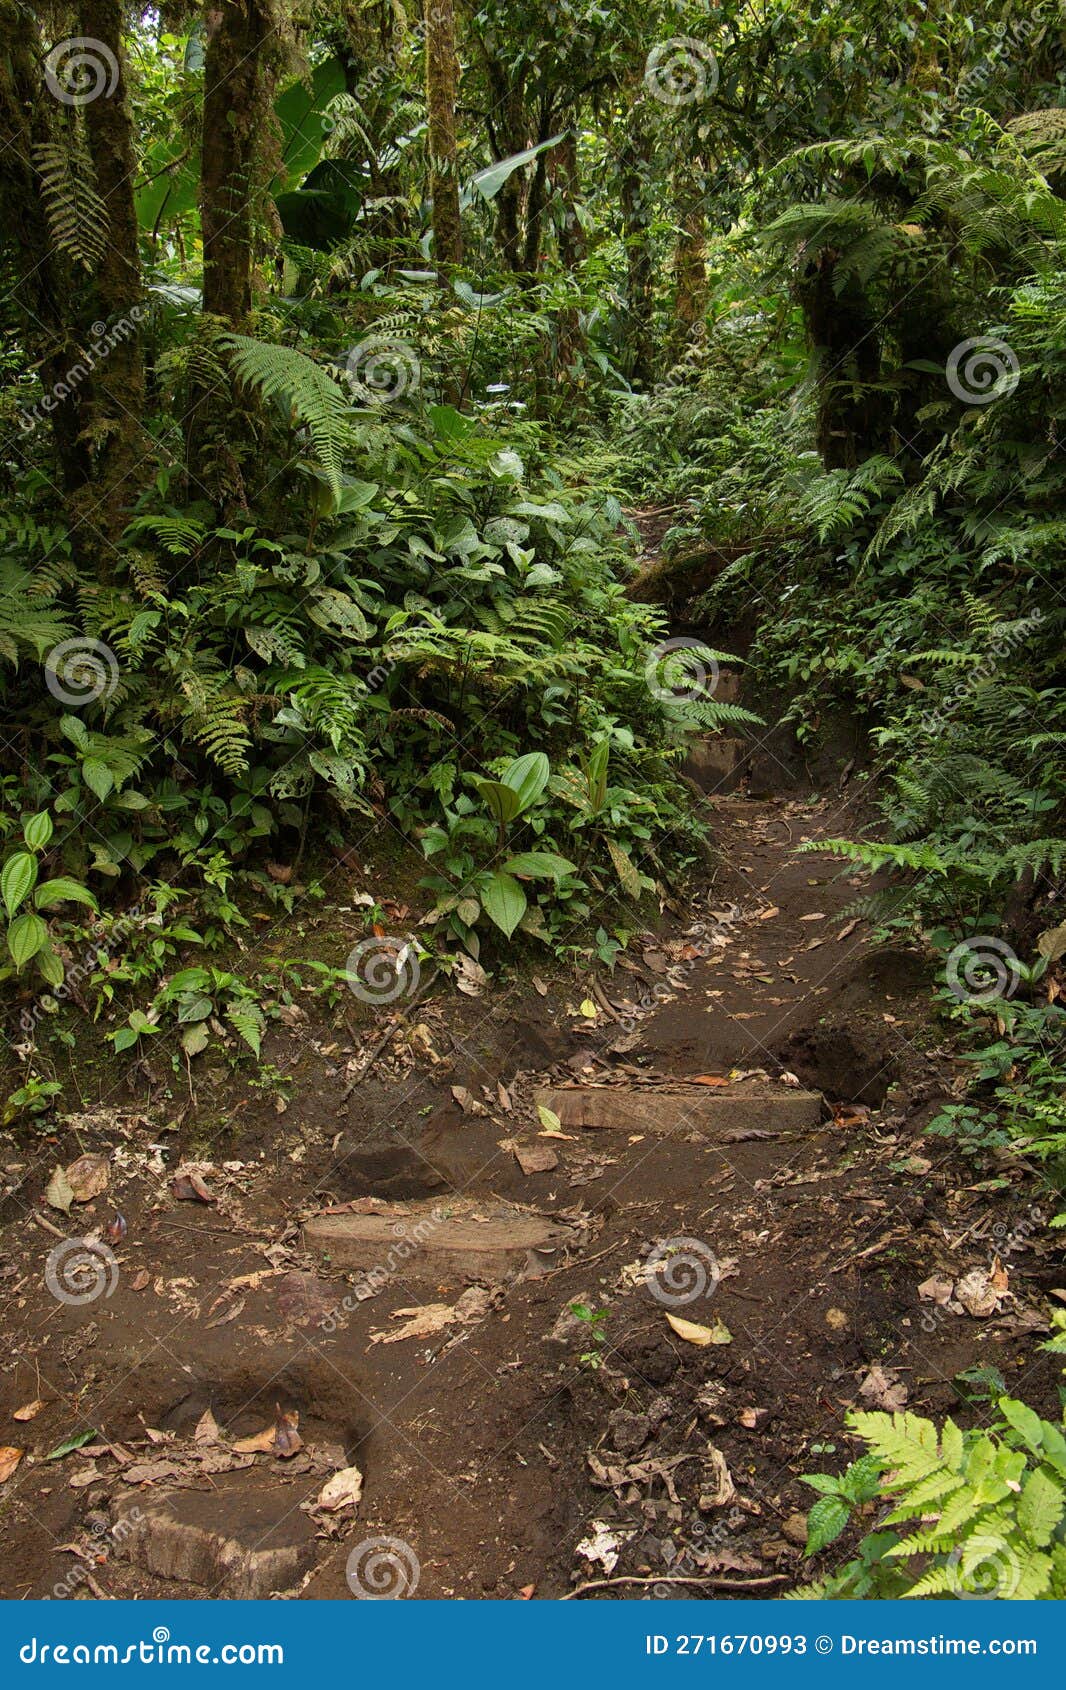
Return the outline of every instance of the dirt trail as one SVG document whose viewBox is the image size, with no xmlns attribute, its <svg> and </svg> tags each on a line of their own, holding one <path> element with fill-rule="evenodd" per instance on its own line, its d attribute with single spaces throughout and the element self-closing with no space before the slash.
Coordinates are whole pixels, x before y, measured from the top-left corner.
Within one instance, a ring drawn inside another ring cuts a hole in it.
<svg viewBox="0 0 1066 1690">
<path fill-rule="evenodd" d="M 570 977 L 470 1001 L 447 996 L 421 1004 L 350 1098 L 336 1043 L 294 1026 L 292 1038 L 316 1055 L 285 1117 L 241 1106 L 233 1138 L 202 1172 L 212 1204 L 179 1198 L 169 1182 L 180 1158 L 153 1111 L 112 1110 L 82 1117 L 70 1152 L 111 1152 L 111 1190 L 57 1229 L 91 1235 L 119 1205 L 129 1232 L 113 1243 L 114 1283 L 77 1305 L 42 1283 L 44 1259 L 63 1246 L 26 1216 L 39 1200 L 54 1154 L 21 1165 L 2 1240 L 8 1358 L 0 1382 L 0 1441 L 30 1451 L 2 1488 L 6 1597 L 43 1594 L 73 1577 L 73 1590 L 122 1597 L 266 1594 L 343 1597 L 376 1578 L 419 1596 L 562 1596 L 583 1580 L 626 1575 L 669 1594 L 770 1595 L 804 1579 L 801 1514 L 812 1498 L 797 1476 L 847 1459 L 844 1413 L 852 1403 L 958 1411 L 953 1376 L 979 1358 L 1033 1394 L 1031 1337 L 1047 1310 L 1025 1285 L 1040 1236 L 1006 1182 L 978 1182 L 920 1130 L 952 1076 L 932 1047 L 921 970 L 911 956 L 871 950 L 860 922 L 836 920 L 858 888 L 798 843 L 847 831 L 842 797 L 764 800 L 709 798 L 718 862 L 708 882 L 596 982 Z M 978 1315 L 935 1301 L 968 1273 L 978 1291 L 999 1258 L 1009 1279 Z M 332 1473 L 356 1464 L 365 1478 L 358 1514 L 313 1507 Z M 351 1244 L 369 1277 L 301 1221 L 324 1211 L 335 1231 L 384 1229 L 384 1242 Z M 297 1414 L 302 1448 L 241 1452 L 234 1443 L 274 1425 L 276 1412 Z M 501 1245 L 477 1288 L 467 1255 L 447 1256 L 458 1227 Z M 552 1128 L 537 1095 L 585 1109 L 592 1089 L 602 1126 Z M 719 1341 L 698 1346 L 673 1330 L 671 1315 L 709 1329 Z M 87 1445 L 50 1463 L 42 1460 L 74 1432 L 93 1429 Z M 544 1246 L 514 1245 L 542 1222 Z"/>
</svg>

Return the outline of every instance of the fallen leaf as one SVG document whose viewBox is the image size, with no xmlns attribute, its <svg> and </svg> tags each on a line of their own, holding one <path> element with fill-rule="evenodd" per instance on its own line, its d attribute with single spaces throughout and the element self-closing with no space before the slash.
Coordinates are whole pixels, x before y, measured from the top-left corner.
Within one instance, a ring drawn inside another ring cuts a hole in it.
<svg viewBox="0 0 1066 1690">
<path fill-rule="evenodd" d="M 710 1075 L 699 1075 L 691 1078 L 689 1083 L 698 1084 L 713 1087 L 724 1087 L 729 1085 L 729 1080 L 726 1076 Z"/>
<path fill-rule="evenodd" d="M 473 997 L 480 996 L 488 985 L 488 976 L 478 962 L 464 953 L 456 957 L 453 975 L 458 992 Z"/>
<path fill-rule="evenodd" d="M 45 1405 L 44 1399 L 36 1399 L 13 1412 L 12 1418 L 17 1421 L 24 1422 L 34 1419 Z"/>
<path fill-rule="evenodd" d="M 107 1189 L 109 1181 L 109 1168 L 106 1156 L 94 1154 L 85 1154 L 70 1164 L 65 1171 L 66 1180 L 75 1200 L 81 1203 L 87 1203 Z"/>
<path fill-rule="evenodd" d="M 858 1394 L 876 1407 L 887 1412 L 902 1411 L 908 1400 L 909 1392 L 896 1370 L 884 1368 L 878 1364 L 874 1364 L 860 1385 Z"/>
<path fill-rule="evenodd" d="M 46 1188 L 45 1195 L 47 1201 L 51 1206 L 68 1215 L 75 1199 L 74 1194 L 63 1168 L 57 1165 Z"/>
<path fill-rule="evenodd" d="M 212 1205 L 218 1200 L 210 1191 L 201 1177 L 195 1170 L 180 1171 L 170 1182 L 170 1190 L 175 1199 L 182 1201 L 197 1201 Z"/>
<path fill-rule="evenodd" d="M 972 1318 L 986 1318 L 996 1312 L 1000 1304 L 1009 1294 L 1007 1287 L 1007 1277 L 997 1261 L 990 1272 L 976 1267 L 955 1282 L 954 1298 Z"/>
<path fill-rule="evenodd" d="M 92 1442 L 98 1435 L 93 1427 L 73 1435 L 65 1440 L 46 1456 L 45 1460 L 49 1462 L 60 1459 Z"/>
<path fill-rule="evenodd" d="M 709 1445 L 701 1466 L 697 1506 L 702 1512 L 725 1506 L 732 1502 L 737 1493 L 724 1456 L 715 1446 Z"/>
<path fill-rule="evenodd" d="M 317 1498 L 315 1506 L 329 1513 L 335 1513 L 349 1506 L 354 1510 L 358 1505 L 362 1495 L 363 1477 L 359 1469 L 353 1465 L 336 1471 L 322 1488 Z"/>
<path fill-rule="evenodd" d="M 150 1273 L 144 1269 L 140 1269 L 133 1277 L 131 1281 L 131 1289 L 136 1292 L 145 1289 L 150 1281 Z"/>
<path fill-rule="evenodd" d="M 585 998 L 579 1007 L 578 1013 L 584 1018 L 595 1020 L 598 1014 L 597 1006 L 593 1000 L 589 998 Z"/>
<path fill-rule="evenodd" d="M 271 1453 L 283 1458 L 290 1457 L 302 1447 L 302 1440 L 297 1430 L 299 1418 L 298 1411 L 283 1413 L 278 1407 L 274 1424 L 264 1428 L 258 1433 L 234 1442 L 233 1449 L 236 1453 Z"/>
<path fill-rule="evenodd" d="M 193 1434 L 193 1442 L 199 1444 L 211 1444 L 219 1441 L 219 1428 L 212 1411 L 208 1406 L 198 1421 Z"/>
<path fill-rule="evenodd" d="M 116 1211 L 112 1218 L 107 1224 L 104 1230 L 108 1242 L 112 1244 L 121 1244 L 128 1235 L 128 1224 L 124 1216 Z"/>
<path fill-rule="evenodd" d="M 403 1325 L 397 1329 L 376 1331 L 370 1334 L 369 1342 L 388 1344 L 411 1338 L 431 1336 L 456 1322 L 457 1317 L 453 1305 L 438 1303 L 392 1310 L 391 1318 L 398 1319 L 408 1317 Z"/>
<path fill-rule="evenodd" d="M 600 1565 L 607 1574 L 611 1573 L 617 1564 L 622 1546 L 629 1534 L 619 1535 L 604 1522 L 595 1519 L 591 1524 L 591 1530 L 589 1536 L 579 1541 L 575 1547 L 575 1552 L 591 1563 Z"/>
<path fill-rule="evenodd" d="M 485 1104 L 475 1098 L 466 1087 L 456 1085 L 451 1087 L 451 1095 L 464 1114 L 468 1114 L 476 1116 L 484 1116 L 489 1114 Z"/>
<path fill-rule="evenodd" d="M 917 1290 L 920 1301 L 931 1302 L 941 1306 L 948 1303 L 951 1299 L 954 1287 L 951 1280 L 939 1275 L 933 1275 L 918 1285 Z"/>
<path fill-rule="evenodd" d="M 701 1347 L 712 1345 L 724 1345 L 732 1342 L 732 1336 L 728 1329 L 720 1319 L 716 1319 L 712 1326 L 707 1326 L 686 1320 L 668 1312 L 665 1318 L 675 1333 L 685 1341 Z"/>
<path fill-rule="evenodd" d="M 11 1446 L 0 1446 L 0 1483 L 6 1482 L 17 1468 L 25 1452 L 22 1448 Z"/>
<path fill-rule="evenodd" d="M 243 1311 L 246 1305 L 246 1298 L 240 1297 L 234 1304 L 223 1313 L 205 1323 L 205 1330 L 216 1328 L 235 1320 Z"/>
</svg>

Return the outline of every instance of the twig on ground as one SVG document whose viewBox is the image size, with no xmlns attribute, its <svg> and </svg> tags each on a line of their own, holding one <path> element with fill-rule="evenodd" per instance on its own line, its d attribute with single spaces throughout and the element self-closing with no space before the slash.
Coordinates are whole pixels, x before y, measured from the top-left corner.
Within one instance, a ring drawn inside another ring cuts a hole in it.
<svg viewBox="0 0 1066 1690">
<path fill-rule="evenodd" d="M 571 1600 L 587 1591 L 618 1586 L 653 1586 L 659 1584 L 667 1584 L 735 1590 L 762 1588 L 788 1581 L 788 1575 L 782 1574 L 744 1580 L 734 1580 L 711 1575 L 672 1575 L 667 1573 L 660 1575 L 641 1576 L 631 1575 L 585 1581 L 563 1596 L 560 1600 Z"/>
</svg>

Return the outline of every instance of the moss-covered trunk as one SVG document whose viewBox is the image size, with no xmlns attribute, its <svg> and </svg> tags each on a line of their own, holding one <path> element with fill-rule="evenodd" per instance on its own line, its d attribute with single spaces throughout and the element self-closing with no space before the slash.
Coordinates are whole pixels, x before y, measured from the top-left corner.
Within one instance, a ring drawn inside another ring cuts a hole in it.
<svg viewBox="0 0 1066 1690">
<path fill-rule="evenodd" d="M 458 84 L 458 64 L 455 47 L 454 20 L 451 0 L 424 0 L 425 60 L 428 124 L 428 147 L 430 166 L 435 263 L 441 288 L 449 288 L 451 275 L 462 262 L 462 238 L 457 167 L 455 109 Z"/>
<path fill-rule="evenodd" d="M 95 366 L 93 416 L 95 477 L 78 498 L 83 518 L 100 537 L 100 567 L 106 575 L 114 546 L 128 518 L 129 508 L 149 475 L 154 443 L 142 424 L 145 394 L 142 320 L 144 316 L 138 228 L 133 189 L 136 169 L 123 40 L 124 8 L 120 0 L 83 0 L 80 15 L 84 35 L 101 45 L 118 70 L 115 85 L 85 104 L 84 115 L 97 192 L 105 212 L 105 239 L 93 279 L 94 308 L 105 329 L 106 352 Z"/>
<path fill-rule="evenodd" d="M 238 328 L 246 327 L 252 310 L 256 252 L 263 235 L 268 214 L 266 190 L 277 163 L 272 105 L 281 51 L 282 8 L 278 0 L 211 0 L 205 13 L 208 38 L 205 67 L 201 188 L 201 218 L 204 255 L 204 311 Z"/>
</svg>

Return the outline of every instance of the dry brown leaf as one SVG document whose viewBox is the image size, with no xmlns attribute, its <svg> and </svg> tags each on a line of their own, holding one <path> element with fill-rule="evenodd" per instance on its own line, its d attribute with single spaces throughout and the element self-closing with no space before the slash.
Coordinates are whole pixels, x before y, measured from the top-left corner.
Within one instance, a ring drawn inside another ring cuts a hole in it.
<svg viewBox="0 0 1066 1690">
<path fill-rule="evenodd" d="M 218 1442 L 220 1434 L 217 1422 L 210 1407 L 208 1407 L 200 1418 L 194 1430 L 193 1441 L 198 1444 L 212 1444 Z"/>
<path fill-rule="evenodd" d="M 699 1075 L 690 1078 L 689 1083 L 698 1084 L 713 1087 L 724 1087 L 730 1084 L 728 1077 L 716 1075 Z"/>
<path fill-rule="evenodd" d="M 248 1437 L 235 1441 L 232 1447 L 236 1453 L 269 1453 L 285 1459 L 293 1455 L 302 1447 L 302 1440 L 297 1430 L 299 1419 L 298 1411 L 284 1413 L 277 1407 L 275 1423 Z"/>
<path fill-rule="evenodd" d="M 65 1169 L 65 1177 L 75 1200 L 81 1203 L 87 1203 L 106 1190 L 109 1182 L 109 1168 L 106 1156 L 95 1154 L 85 1154 L 74 1161 Z"/>
<path fill-rule="evenodd" d="M 896 1370 L 874 1364 L 860 1385 L 858 1394 L 878 1408 L 890 1413 L 903 1410 L 908 1400 L 909 1392 Z"/>
<path fill-rule="evenodd" d="M 953 1281 L 941 1275 L 932 1275 L 916 1287 L 921 1301 L 934 1303 L 941 1306 L 946 1305 L 951 1299 L 953 1291 Z"/>
<path fill-rule="evenodd" d="M 199 1173 L 194 1170 L 180 1171 L 170 1182 L 170 1190 L 175 1199 L 182 1201 L 197 1201 L 212 1205 L 217 1201 L 216 1197 L 212 1194 Z"/>
<path fill-rule="evenodd" d="M 701 1347 L 712 1345 L 723 1345 L 732 1342 L 732 1336 L 721 1320 L 717 1319 L 710 1327 L 686 1320 L 668 1312 L 665 1318 L 675 1333 L 685 1341 Z"/>
<path fill-rule="evenodd" d="M 0 1446 L 0 1483 L 6 1482 L 16 1470 L 25 1452 L 22 1448 L 11 1446 Z"/>
<path fill-rule="evenodd" d="M 715 1446 L 709 1445 L 701 1468 L 699 1482 L 698 1508 L 703 1512 L 730 1504 L 736 1496 L 736 1490 L 724 1456 Z"/>
<path fill-rule="evenodd" d="M 14 1411 L 12 1418 L 20 1422 L 26 1422 L 34 1419 L 45 1405 L 45 1399 L 36 1399 Z"/>
<path fill-rule="evenodd" d="M 355 1511 L 362 1496 L 363 1476 L 359 1469 L 353 1465 L 339 1470 L 333 1474 L 320 1491 L 315 1506 L 329 1513 L 335 1513 L 344 1508 L 350 1507 Z"/>
<path fill-rule="evenodd" d="M 46 1188 L 45 1197 L 50 1206 L 68 1215 L 74 1200 L 74 1194 L 63 1168 L 57 1165 Z"/>
<path fill-rule="evenodd" d="M 452 1305 L 439 1303 L 398 1309 L 392 1312 L 392 1319 L 406 1318 L 403 1325 L 396 1329 L 371 1332 L 369 1340 L 371 1344 L 391 1344 L 405 1339 L 430 1336 L 457 1322 L 459 1317 Z"/>
</svg>

